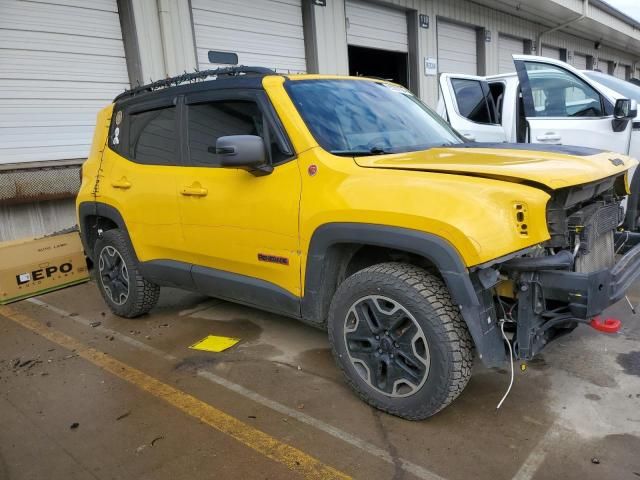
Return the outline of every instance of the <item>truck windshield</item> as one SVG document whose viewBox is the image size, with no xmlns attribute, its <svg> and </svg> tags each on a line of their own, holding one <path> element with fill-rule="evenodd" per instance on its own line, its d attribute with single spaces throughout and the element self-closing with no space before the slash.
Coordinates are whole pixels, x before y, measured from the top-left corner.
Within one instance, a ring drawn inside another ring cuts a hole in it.
<svg viewBox="0 0 640 480">
<path fill-rule="evenodd" d="M 288 82 L 287 89 L 294 103 L 317 142 L 331 154 L 349 156 L 374 155 L 422 150 L 434 147 L 463 143 L 462 138 L 446 123 L 406 89 L 389 83 L 363 80 L 298 80 Z"/>
<path fill-rule="evenodd" d="M 635 101 L 640 102 L 640 87 L 631 83 L 613 76 L 599 72 L 593 71 L 582 71 L 586 76 L 598 82 L 624 96 L 627 98 L 637 100 Z"/>
</svg>

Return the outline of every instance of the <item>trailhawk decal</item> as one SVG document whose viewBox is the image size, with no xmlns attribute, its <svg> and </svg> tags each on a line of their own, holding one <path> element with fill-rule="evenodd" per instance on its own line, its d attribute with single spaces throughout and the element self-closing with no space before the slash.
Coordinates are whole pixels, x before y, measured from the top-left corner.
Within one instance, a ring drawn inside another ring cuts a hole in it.
<svg viewBox="0 0 640 480">
<path fill-rule="evenodd" d="M 289 260 L 288 258 L 279 256 L 263 254 L 262 253 L 258 253 L 258 260 L 264 262 L 275 263 L 283 265 L 289 265 Z"/>
</svg>

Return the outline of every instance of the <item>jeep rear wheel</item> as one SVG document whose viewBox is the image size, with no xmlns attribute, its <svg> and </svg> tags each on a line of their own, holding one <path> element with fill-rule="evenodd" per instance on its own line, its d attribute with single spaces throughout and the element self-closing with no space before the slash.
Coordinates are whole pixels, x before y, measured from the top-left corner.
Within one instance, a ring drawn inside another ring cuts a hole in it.
<svg viewBox="0 0 640 480">
<path fill-rule="evenodd" d="M 160 287 L 143 278 L 138 268 L 138 262 L 129 245 L 128 240 L 122 232 L 116 229 L 106 231 L 96 242 L 94 249 L 96 281 L 100 291 L 111 311 L 117 315 L 128 318 L 133 318 L 149 312 L 156 304 L 159 297 Z"/>
<path fill-rule="evenodd" d="M 473 360 L 473 345 L 470 335 L 457 307 L 452 302 L 446 286 L 439 278 L 413 265 L 398 263 L 383 263 L 361 270 L 345 280 L 338 288 L 332 302 L 329 315 L 329 337 L 336 362 L 345 374 L 347 381 L 361 398 L 378 409 L 411 420 L 423 419 L 433 415 L 451 403 L 464 389 L 470 377 Z"/>
</svg>

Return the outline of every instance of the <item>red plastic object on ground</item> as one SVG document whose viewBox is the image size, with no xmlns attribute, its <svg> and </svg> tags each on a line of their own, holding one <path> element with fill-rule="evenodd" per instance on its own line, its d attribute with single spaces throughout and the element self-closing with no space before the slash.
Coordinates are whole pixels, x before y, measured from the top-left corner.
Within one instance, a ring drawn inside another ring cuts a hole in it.
<svg viewBox="0 0 640 480">
<path fill-rule="evenodd" d="M 612 318 L 608 318 L 603 321 L 600 320 L 600 317 L 595 317 L 591 320 L 590 325 L 591 327 L 601 332 L 606 333 L 615 333 L 619 331 L 622 324 L 620 320 Z"/>
</svg>

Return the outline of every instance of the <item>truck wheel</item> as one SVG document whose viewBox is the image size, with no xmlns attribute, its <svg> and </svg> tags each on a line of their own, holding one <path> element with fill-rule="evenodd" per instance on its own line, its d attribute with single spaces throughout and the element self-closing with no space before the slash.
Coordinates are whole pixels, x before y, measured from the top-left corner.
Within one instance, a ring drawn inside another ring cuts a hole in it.
<svg viewBox="0 0 640 480">
<path fill-rule="evenodd" d="M 459 310 L 452 302 L 447 288 L 438 277 L 412 265 L 400 263 L 383 263 L 366 268 L 347 278 L 338 288 L 331 304 L 328 322 L 329 337 L 335 359 L 350 385 L 364 401 L 385 412 L 410 420 L 424 419 L 433 415 L 448 405 L 463 391 L 470 377 L 473 360 L 473 343 Z"/>
<path fill-rule="evenodd" d="M 144 279 L 138 268 L 138 263 L 126 236 L 120 231 L 115 229 L 106 231 L 96 242 L 94 252 L 96 279 L 100 292 L 113 313 L 121 317 L 134 318 L 149 312 L 156 305 L 161 287 Z"/>
</svg>

